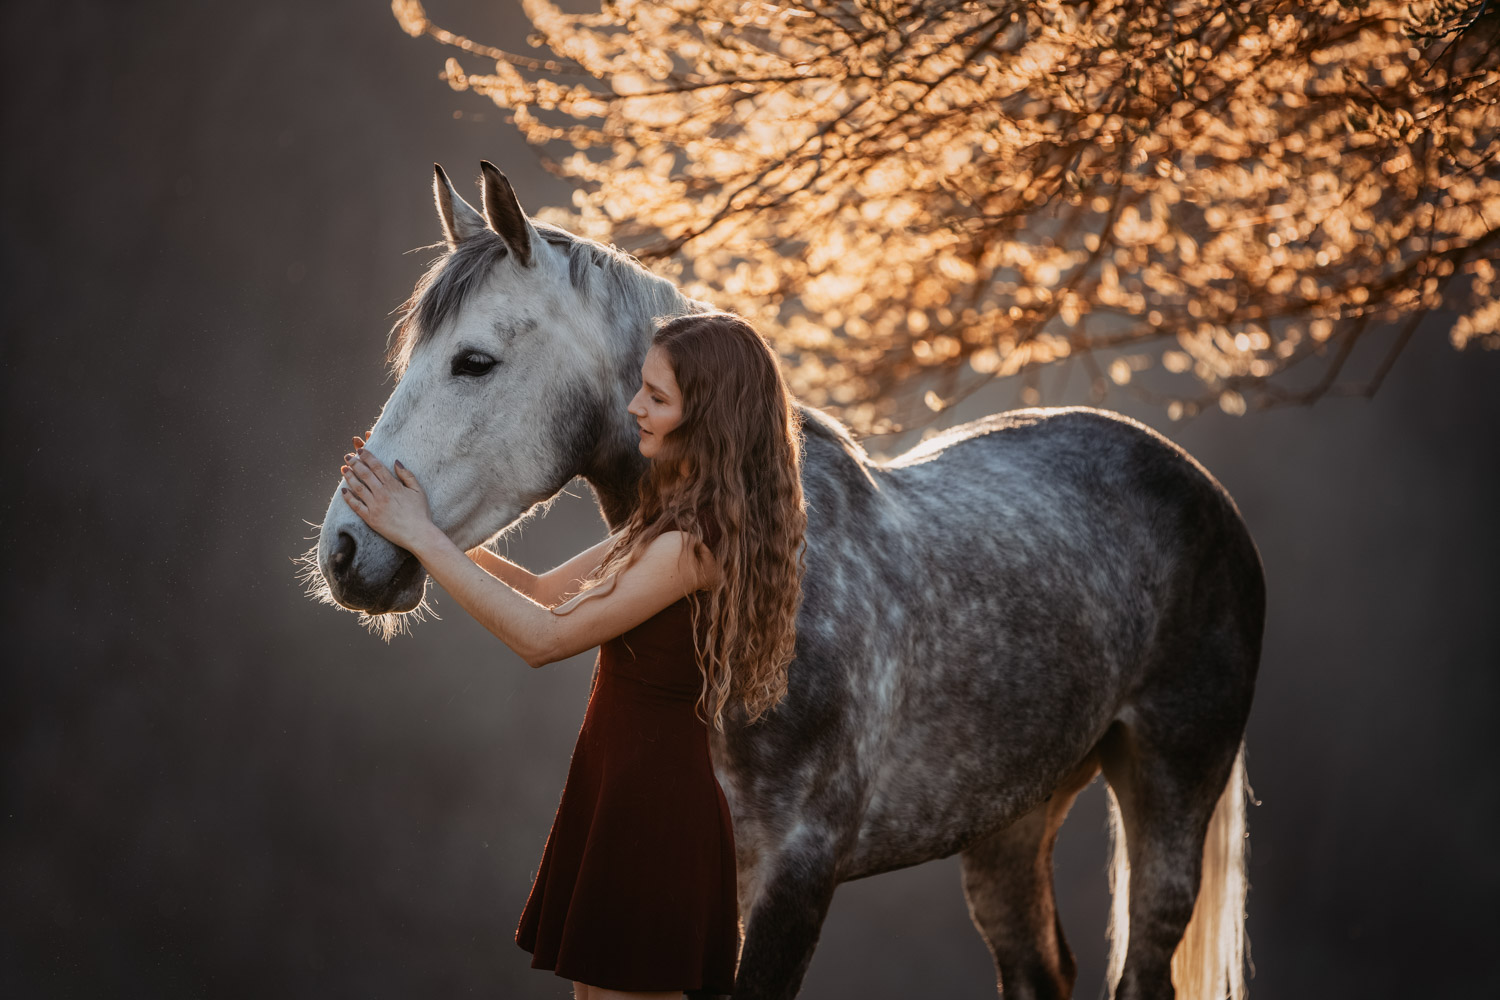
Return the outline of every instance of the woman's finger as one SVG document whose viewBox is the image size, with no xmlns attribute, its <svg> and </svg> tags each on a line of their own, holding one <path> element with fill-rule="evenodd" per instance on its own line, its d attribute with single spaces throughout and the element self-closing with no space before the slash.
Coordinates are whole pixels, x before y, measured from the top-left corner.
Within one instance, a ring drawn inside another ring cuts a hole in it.
<svg viewBox="0 0 1500 1000">
<path fill-rule="evenodd" d="M 398 459 L 394 464 L 393 469 L 399 481 L 406 487 L 420 491 L 420 487 L 414 474 Z"/>
<path fill-rule="evenodd" d="M 376 480 L 384 484 L 388 485 L 394 477 L 389 471 L 372 452 L 361 449 L 357 459 L 363 462 L 370 469 Z"/>
<path fill-rule="evenodd" d="M 363 498 L 370 490 L 369 486 L 359 475 L 356 469 L 350 466 L 344 467 L 345 480 L 349 489 L 353 491 L 359 496 Z"/>
<path fill-rule="evenodd" d="M 363 519 L 367 512 L 367 508 L 366 504 L 347 488 L 341 488 L 341 494 L 347 505 L 357 513 Z"/>
<path fill-rule="evenodd" d="M 382 482 L 368 461 L 368 452 L 364 457 L 357 456 L 354 461 L 349 463 L 349 467 L 357 478 L 365 485 L 374 488 Z"/>
</svg>

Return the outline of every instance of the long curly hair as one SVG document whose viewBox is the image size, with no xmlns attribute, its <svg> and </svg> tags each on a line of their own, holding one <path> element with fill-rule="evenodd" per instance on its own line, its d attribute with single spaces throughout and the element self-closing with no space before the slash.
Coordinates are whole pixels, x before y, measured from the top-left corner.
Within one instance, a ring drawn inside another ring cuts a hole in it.
<svg viewBox="0 0 1500 1000">
<path fill-rule="evenodd" d="M 662 438 L 659 450 L 639 484 L 638 502 L 592 577 L 584 582 L 581 593 L 613 581 L 655 537 L 675 528 L 687 534 L 695 552 L 704 544 L 704 517 L 713 518 L 720 535 L 712 550 L 721 572 L 713 587 L 689 595 L 695 648 L 703 682 L 695 712 L 722 733 L 725 715 L 735 703 L 743 706 L 748 724 L 757 721 L 785 698 L 805 566 L 806 509 L 801 485 L 802 423 L 771 347 L 746 320 L 730 312 L 709 312 L 674 318 L 658 328 L 651 343 L 666 353 L 682 396 L 682 420 Z"/>
</svg>

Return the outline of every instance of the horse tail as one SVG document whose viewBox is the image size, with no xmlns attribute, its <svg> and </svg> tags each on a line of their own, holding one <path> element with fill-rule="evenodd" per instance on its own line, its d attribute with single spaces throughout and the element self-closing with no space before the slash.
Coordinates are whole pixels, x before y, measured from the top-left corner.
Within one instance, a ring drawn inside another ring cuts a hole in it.
<svg viewBox="0 0 1500 1000">
<path fill-rule="evenodd" d="M 1106 785 L 1109 808 L 1109 827 L 1111 847 L 1111 862 L 1109 868 L 1109 886 L 1111 894 L 1111 909 L 1108 927 L 1109 950 L 1107 976 L 1110 998 L 1114 997 L 1123 972 L 1127 949 L 1129 925 L 1129 865 L 1127 841 L 1121 809 L 1116 794 L 1111 786 Z"/>
<path fill-rule="evenodd" d="M 1200 885 L 1192 916 L 1171 961 L 1171 976 L 1177 1000 L 1245 1000 L 1247 993 L 1244 971 L 1249 953 L 1244 924 L 1247 888 L 1247 860 L 1246 801 L 1251 795 L 1245 765 L 1245 751 L 1242 743 L 1210 820 L 1204 843 Z M 1108 980 L 1112 997 L 1123 973 L 1129 930 L 1129 863 L 1124 824 L 1118 803 L 1112 791 L 1109 796 L 1112 851 L 1109 882 L 1112 894 Z"/>
</svg>

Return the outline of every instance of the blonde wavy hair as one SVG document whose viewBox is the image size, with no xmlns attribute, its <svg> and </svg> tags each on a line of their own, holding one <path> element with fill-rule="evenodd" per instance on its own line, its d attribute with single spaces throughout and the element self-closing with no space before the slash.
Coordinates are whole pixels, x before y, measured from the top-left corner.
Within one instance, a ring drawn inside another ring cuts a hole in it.
<svg viewBox="0 0 1500 1000">
<path fill-rule="evenodd" d="M 593 576 L 584 582 L 580 594 L 612 582 L 659 535 L 674 528 L 687 534 L 695 553 L 704 544 L 703 513 L 714 519 L 721 536 L 712 551 L 722 572 L 713 587 L 689 595 L 695 650 L 703 681 L 695 711 L 719 732 L 732 702 L 743 706 L 749 724 L 759 720 L 785 697 L 805 567 L 806 510 L 801 483 L 802 439 L 800 419 L 771 347 L 744 318 L 729 312 L 711 312 L 674 318 L 658 328 L 651 343 L 666 353 L 682 396 L 682 420 L 661 442 L 661 448 L 639 483 L 638 502 Z"/>
</svg>

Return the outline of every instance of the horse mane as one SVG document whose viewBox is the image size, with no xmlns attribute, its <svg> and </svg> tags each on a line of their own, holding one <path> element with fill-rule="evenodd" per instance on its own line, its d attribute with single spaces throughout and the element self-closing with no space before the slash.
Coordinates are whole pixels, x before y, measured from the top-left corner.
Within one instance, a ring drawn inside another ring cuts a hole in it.
<svg viewBox="0 0 1500 1000">
<path fill-rule="evenodd" d="M 811 434 L 834 443 L 859 465 L 866 466 L 873 464 L 865 448 L 853 435 L 848 426 L 821 409 L 805 404 L 799 404 L 802 417 L 802 426 L 805 434 Z"/>
<path fill-rule="evenodd" d="M 499 234 L 486 230 L 468 238 L 432 261 L 409 297 L 396 311 L 398 316 L 391 332 L 387 361 L 398 376 L 403 372 L 412 352 L 458 312 L 480 286 L 493 267 L 510 255 L 509 248 Z M 532 226 L 542 241 L 563 251 L 567 258 L 570 285 L 589 298 L 612 292 L 611 312 L 638 321 L 704 308 L 685 298 L 671 282 L 651 272 L 633 256 L 615 246 L 608 246 L 533 219 Z"/>
</svg>

